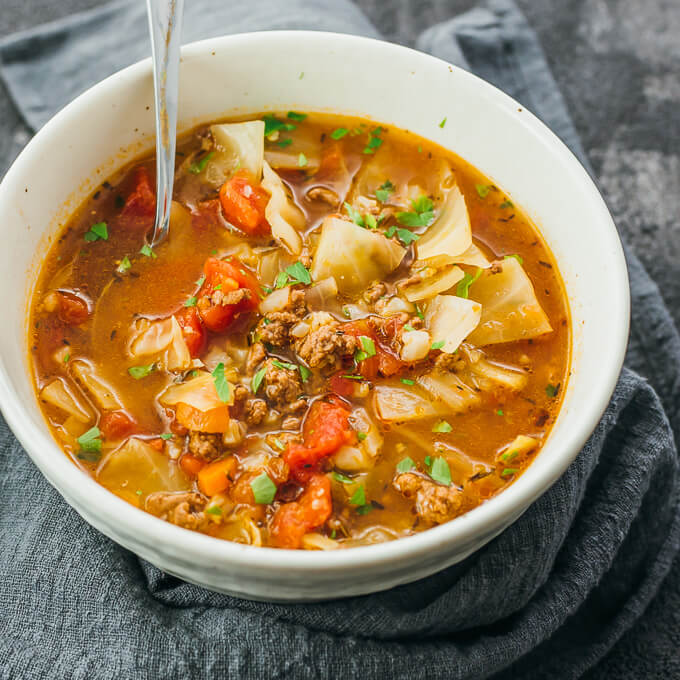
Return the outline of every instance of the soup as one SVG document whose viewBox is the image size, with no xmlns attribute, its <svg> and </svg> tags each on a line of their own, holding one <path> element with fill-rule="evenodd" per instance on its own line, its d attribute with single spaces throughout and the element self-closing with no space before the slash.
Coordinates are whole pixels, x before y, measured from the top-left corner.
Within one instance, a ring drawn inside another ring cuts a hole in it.
<svg viewBox="0 0 680 680">
<path fill-rule="evenodd" d="M 281 548 L 334 549 L 397 539 L 446 522 L 488 500 L 518 478 L 541 448 L 557 415 L 568 369 L 570 330 L 566 300 L 555 260 L 528 219 L 504 192 L 459 157 L 405 131 L 359 119 L 293 112 L 201 127 L 179 140 L 170 236 L 154 250 L 147 244 L 155 213 L 153 157 L 143 158 L 102 184 L 68 222 L 46 257 L 32 303 L 30 341 L 38 400 L 57 441 L 76 465 L 122 499 L 178 526 L 227 540 Z"/>
</svg>

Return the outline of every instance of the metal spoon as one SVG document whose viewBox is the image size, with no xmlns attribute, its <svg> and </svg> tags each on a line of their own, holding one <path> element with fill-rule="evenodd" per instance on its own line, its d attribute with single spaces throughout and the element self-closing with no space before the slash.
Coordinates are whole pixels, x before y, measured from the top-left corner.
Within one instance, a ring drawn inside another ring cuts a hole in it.
<svg viewBox="0 0 680 680">
<path fill-rule="evenodd" d="M 150 246 L 154 247 L 167 237 L 168 232 L 174 179 L 178 101 L 178 92 L 181 28 L 184 0 L 147 0 L 147 5 L 152 51 L 155 102 L 156 132 L 157 203 L 154 230 Z"/>
</svg>

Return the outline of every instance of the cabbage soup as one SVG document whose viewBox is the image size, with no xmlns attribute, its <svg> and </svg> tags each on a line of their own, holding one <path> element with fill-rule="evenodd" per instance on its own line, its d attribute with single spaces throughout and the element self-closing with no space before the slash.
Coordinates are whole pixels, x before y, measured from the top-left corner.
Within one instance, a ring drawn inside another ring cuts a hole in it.
<svg viewBox="0 0 680 680">
<path fill-rule="evenodd" d="M 154 250 L 147 243 L 155 216 L 154 157 L 143 158 L 100 185 L 59 233 L 44 262 L 32 303 L 30 333 L 31 358 L 40 405 L 55 437 L 74 464 L 122 499 L 175 525 L 218 538 L 259 546 L 329 550 L 402 538 L 453 519 L 491 498 L 517 479 L 543 445 L 557 415 L 568 372 L 570 331 L 567 303 L 556 262 L 530 220 L 502 189 L 454 154 L 408 132 L 359 119 L 293 111 L 201 127 L 179 140 L 170 237 Z"/>
</svg>

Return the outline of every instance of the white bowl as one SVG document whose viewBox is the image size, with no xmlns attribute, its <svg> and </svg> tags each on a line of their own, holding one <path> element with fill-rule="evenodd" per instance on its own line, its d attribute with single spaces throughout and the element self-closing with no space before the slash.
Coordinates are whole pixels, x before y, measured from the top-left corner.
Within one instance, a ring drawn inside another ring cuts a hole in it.
<svg viewBox="0 0 680 680">
<path fill-rule="evenodd" d="M 84 519 L 111 538 L 167 572 L 212 589 L 249 598 L 284 601 L 320 600 L 378 591 L 427 576 L 465 558 L 509 526 L 564 473 L 594 429 L 609 400 L 622 365 L 628 335 L 629 299 L 627 272 L 618 235 L 606 207 L 588 174 L 561 141 L 521 105 L 485 82 L 436 58 L 399 46 L 359 37 L 313 32 L 274 32 L 236 35 L 195 43 L 184 48 L 181 67 L 180 128 L 217 118 L 262 111 L 317 110 L 360 115 L 412 131 L 456 152 L 494 180 L 531 216 L 556 256 L 567 290 L 573 326 L 571 373 L 560 415 L 543 449 L 528 470 L 500 495 L 455 520 L 412 537 L 377 545 L 330 552 L 293 551 L 251 547 L 219 540 L 166 523 L 122 501 L 75 467 L 55 443 L 37 404 L 32 384 L 27 345 L 27 312 L 39 265 L 61 224 L 88 194 L 118 167 L 153 146 L 152 74 L 149 60 L 131 66 L 96 85 L 57 114 L 29 143 L 0 184 L 0 297 L 3 301 L 3 322 L 0 334 L 0 403 L 7 422 L 42 473 Z"/>
</svg>

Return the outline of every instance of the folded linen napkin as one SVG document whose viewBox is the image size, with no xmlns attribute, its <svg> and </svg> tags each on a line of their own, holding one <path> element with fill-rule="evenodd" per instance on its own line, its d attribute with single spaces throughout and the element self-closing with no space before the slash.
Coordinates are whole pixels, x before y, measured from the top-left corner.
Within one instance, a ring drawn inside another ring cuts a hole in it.
<svg viewBox="0 0 680 680">
<path fill-rule="evenodd" d="M 627 252 L 633 296 L 632 332 L 627 362 L 611 402 L 595 432 L 565 475 L 507 531 L 463 562 L 429 578 L 384 593 L 320 604 L 282 605 L 244 601 L 202 589 L 165 574 L 110 541 L 83 522 L 39 474 L 0 419 L 0 571 L 0 677 L 109 678 L 207 678 L 222 674 L 246 678 L 290 677 L 449 678 L 576 678 L 595 665 L 641 614 L 667 572 L 680 542 L 675 436 L 680 432 L 680 341 L 657 290 L 634 255 Z M 35 130 L 71 98 L 101 78 L 148 53 L 144 13 L 140 2 L 129 0 L 75 16 L 0 42 L 1 75 L 28 125 Z M 528 105 L 586 162 L 575 132 L 535 36 L 511 0 L 492 0 L 421 34 L 416 46 L 478 73 Z M 346 0 L 287 0 L 285 15 L 274 0 L 247 3 L 197 0 L 187 4 L 184 41 L 223 33 L 276 28 L 311 28 L 377 35 L 375 28 Z"/>
</svg>

